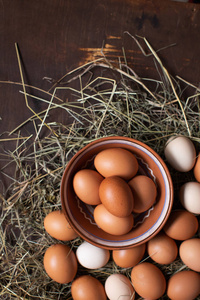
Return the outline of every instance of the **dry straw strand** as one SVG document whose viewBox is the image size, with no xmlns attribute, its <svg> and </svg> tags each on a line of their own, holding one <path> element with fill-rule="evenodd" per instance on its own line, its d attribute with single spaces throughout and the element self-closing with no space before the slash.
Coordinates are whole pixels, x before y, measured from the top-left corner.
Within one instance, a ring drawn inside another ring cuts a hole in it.
<svg viewBox="0 0 200 300">
<path fill-rule="evenodd" d="M 11 184 L 1 197 L 2 207 L 0 222 L 0 237 L 2 241 L 0 245 L 0 298 L 5 299 L 46 299 L 72 299 L 70 291 L 71 284 L 61 285 L 54 282 L 47 276 L 43 266 L 43 254 L 50 245 L 59 242 L 45 232 L 43 222 L 46 215 L 53 210 L 61 209 L 59 189 L 64 168 L 74 154 L 85 145 L 101 137 L 117 135 L 133 137 L 144 142 L 162 155 L 165 142 L 171 136 L 175 134 L 189 135 L 194 142 L 199 143 L 198 129 L 200 122 L 198 114 L 199 108 L 199 88 L 180 78 L 176 78 L 195 89 L 195 93 L 188 98 L 183 106 L 181 99 L 182 93 L 178 82 L 173 81 L 160 60 L 156 51 L 150 46 L 146 39 L 142 38 L 151 52 L 146 55 L 154 57 L 163 71 L 165 83 L 162 79 L 163 75 L 159 73 L 160 81 L 153 78 L 141 78 L 129 67 L 126 58 L 117 65 L 107 60 L 104 54 L 98 59 L 78 67 L 64 75 L 52 85 L 48 92 L 43 91 L 44 97 L 37 97 L 33 94 L 27 93 L 25 84 L 21 73 L 22 83 L 17 83 L 24 88 L 21 92 L 24 96 L 29 110 L 28 97 L 43 103 L 47 108 L 36 114 L 32 109 L 33 115 L 21 124 L 10 133 L 8 140 L 16 141 L 16 149 L 1 154 L 1 158 L 6 161 L 1 173 L 11 179 Z M 87 271 L 79 265 L 78 275 L 88 273 L 96 277 L 103 283 L 110 274 L 121 273 L 129 277 L 131 269 L 122 269 L 117 267 L 111 259 L 106 266 L 98 270 Z M 49 112 L 61 109 L 70 120 L 68 124 L 63 124 L 55 122 L 47 122 Z M 178 258 L 173 264 L 161 267 L 167 278 L 186 267 Z M 32 135 L 23 136 L 19 130 L 28 122 L 32 122 L 34 130 L 34 140 Z M 75 251 L 82 242 L 81 237 L 66 243 Z M 57 96 L 57 92 L 69 93 L 72 97 L 72 101 L 66 101 Z M 13 177 L 6 173 L 6 168 L 13 164 L 15 168 Z M 183 179 L 177 174 L 173 174 L 174 183 L 178 186 Z M 50 130 L 48 135 L 42 138 L 40 134 L 44 125 Z M 96 68 L 103 71 L 94 78 L 93 73 Z M 72 87 L 71 82 L 79 82 L 79 90 Z M 146 86 L 147 81 L 156 85 L 153 90 Z M 143 261 L 149 261 L 151 257 L 144 257 Z M 36 125 L 38 118 L 41 122 L 40 127 Z M 136 43 L 140 48 L 140 42 L 135 38 Z M 88 74 L 89 80 L 84 80 Z M 33 145 L 27 144 L 33 140 Z M 168 299 L 165 294 L 162 299 Z M 140 298 L 136 294 L 136 300 Z M 155 69 L 159 72 L 156 64 Z M 1 142 L 7 140 L 2 138 Z"/>
</svg>

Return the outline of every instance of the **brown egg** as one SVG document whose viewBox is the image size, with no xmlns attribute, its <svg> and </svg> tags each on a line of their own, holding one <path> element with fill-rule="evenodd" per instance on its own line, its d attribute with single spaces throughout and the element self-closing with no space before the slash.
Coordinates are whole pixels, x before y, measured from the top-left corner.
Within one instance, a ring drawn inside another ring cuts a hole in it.
<svg viewBox="0 0 200 300">
<path fill-rule="evenodd" d="M 76 173 L 73 179 L 73 184 L 74 190 L 79 199 L 86 203 L 90 205 L 97 205 L 101 203 L 99 196 L 99 188 L 100 184 L 103 179 L 103 177 L 97 172 L 93 170 L 89 169 L 82 169 Z"/>
<path fill-rule="evenodd" d="M 134 176 L 135 176 L 138 170 L 138 162 L 135 156 L 129 151 L 125 149 L 121 148 L 110 148 L 102 151 L 97 154 L 94 160 L 94 163 L 95 167 L 100 174 L 105 177 L 116 176 L 118 176 L 126 180 L 128 180 Z"/>
<path fill-rule="evenodd" d="M 122 268 L 130 268 L 134 266 L 140 262 L 144 255 L 146 247 L 146 245 L 145 243 L 138 246 L 136 246 L 132 248 L 127 249 L 113 250 L 112 255 L 113 259 L 116 264 L 117 265 Z"/>
<path fill-rule="evenodd" d="M 188 300 L 196 299 L 200 292 L 200 275 L 197 273 L 193 271 L 188 270 L 184 270 L 174 274 L 168 281 L 167 294 L 167 295 L 170 299 L 177 300 Z"/>
<path fill-rule="evenodd" d="M 66 219 L 64 214 L 62 211 L 58 210 L 57 211 L 53 211 L 48 214 L 45 218 L 44 221 L 44 225 L 45 229 L 50 235 L 56 239 L 64 241 L 69 241 L 74 239 L 79 236 L 78 235 L 71 227 Z"/>
<path fill-rule="evenodd" d="M 141 213 L 149 209 L 154 203 L 156 199 L 157 193 L 157 189 L 155 184 L 152 179 L 144 175 L 138 175 L 131 179 L 128 183 L 131 188 L 133 194 L 134 204 L 133 211 L 136 213 Z"/>
<path fill-rule="evenodd" d="M 114 215 L 118 217 L 125 217 L 129 216 L 132 212 L 133 208 L 133 198 L 131 190 L 129 186 L 126 182 L 126 181 L 121 178 L 117 176 L 111 176 L 113 177 L 108 177 L 103 180 L 100 185 L 99 190 L 99 194 L 101 202 L 102 202 L 107 210 Z"/>
<path fill-rule="evenodd" d="M 158 299 L 165 293 L 166 287 L 166 281 L 164 276 L 160 269 L 155 265 L 151 263 L 147 262 L 144 262 L 139 264 L 134 267 L 133 268 L 131 272 L 131 279 L 133 286 L 135 290 L 141 297 L 149 299 Z"/>
<path fill-rule="evenodd" d="M 69 246 L 61 244 L 55 244 L 48 248 L 45 253 L 43 263 L 44 263 L 44 267 L 46 271 L 50 278 L 59 283 L 65 284 L 71 282 L 74 278 L 77 272 L 77 268 L 78 266 L 76 257 L 74 253 Z"/>
<path fill-rule="evenodd" d="M 160 264 L 169 264 L 173 262 L 176 258 L 178 253 L 178 248 L 176 242 L 171 238 L 164 233 L 162 232 L 161 232 L 155 236 L 147 242 L 147 250 L 148 254 L 151 258 L 151 259 Z"/>
<path fill-rule="evenodd" d="M 104 287 L 101 282 L 97 279 L 90 275 L 82 275 L 73 281 L 71 287 L 71 292 L 73 299 L 74 300 L 105 300 L 107 299 Z"/>
<path fill-rule="evenodd" d="M 193 239 L 189 239 L 182 242 L 179 248 L 179 254 L 184 264 L 188 266 L 191 270 L 195 271 L 200 272 L 200 238 L 191 238 Z"/>
<path fill-rule="evenodd" d="M 194 236 L 198 229 L 198 221 L 195 215 L 188 211 L 180 209 L 181 210 L 176 210 L 172 211 L 163 229 L 166 234 L 173 239 L 178 240 L 182 240 L 182 241 L 190 238 Z"/>
<path fill-rule="evenodd" d="M 195 165 L 193 171 L 195 179 L 199 182 L 200 182 L 200 152 L 199 152 Z"/>
<path fill-rule="evenodd" d="M 94 208 L 94 219 L 98 226 L 104 231 L 110 234 L 115 235 L 122 235 L 127 233 L 132 229 L 134 222 L 133 216 L 132 214 L 127 217 L 120 218 L 113 215 L 109 212 L 108 211 L 103 204 L 100 204 Z"/>
</svg>

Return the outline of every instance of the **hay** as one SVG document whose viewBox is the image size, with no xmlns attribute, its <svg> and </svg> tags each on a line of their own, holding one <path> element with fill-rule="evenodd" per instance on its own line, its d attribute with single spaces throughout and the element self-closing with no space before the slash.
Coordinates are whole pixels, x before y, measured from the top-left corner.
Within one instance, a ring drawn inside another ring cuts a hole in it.
<svg viewBox="0 0 200 300">
<path fill-rule="evenodd" d="M 21 124 L 0 141 L 9 140 L 16 140 L 16 149 L 12 152 L 8 150 L 1 154 L 1 158 L 6 162 L 4 167 L 1 171 L 4 176 L 8 176 L 5 171 L 9 165 L 15 164 L 15 174 L 12 179 L 12 183 L 7 191 L 1 197 L 2 205 L 0 235 L 1 241 L 0 272 L 0 299 L 71 299 L 70 288 L 71 284 L 62 285 L 52 281 L 47 275 L 43 266 L 43 254 L 49 246 L 57 242 L 45 232 L 43 224 L 44 217 L 50 212 L 61 208 L 59 193 L 61 177 L 65 167 L 72 156 L 81 148 L 92 141 L 101 137 L 115 135 L 132 137 L 145 143 L 153 149 L 164 159 L 163 154 L 164 145 L 170 136 L 181 134 L 190 137 L 197 147 L 200 141 L 199 132 L 200 121 L 199 116 L 199 88 L 187 82 L 179 77 L 175 79 L 168 72 L 147 40 L 143 39 L 150 52 L 160 79 L 140 78 L 125 63 L 108 61 L 104 55 L 100 58 L 76 69 L 66 74 L 51 87 L 50 91 L 43 91 L 44 97 L 40 98 L 26 92 L 28 85 L 24 83 L 22 70 L 17 45 L 16 49 L 22 83 L 6 82 L 10 84 L 17 84 L 22 86 L 27 108 L 30 109 L 28 98 L 46 103 L 48 108 L 36 114 L 31 108 L 33 115 Z M 130 278 L 130 269 L 122 269 L 118 267 L 110 260 L 106 267 L 88 272 L 79 265 L 78 275 L 88 273 L 93 275 L 104 283 L 108 275 L 117 272 L 121 272 Z M 186 268 L 178 257 L 172 264 L 165 266 L 159 266 L 167 278 L 179 270 Z M 67 125 L 48 121 L 48 113 L 53 110 L 61 110 L 66 113 Z M 174 182 L 175 194 L 181 184 L 187 180 L 191 180 L 193 175 L 189 173 L 183 176 L 170 169 Z M 35 131 L 34 135 L 23 136 L 19 130 L 30 121 Z M 81 237 L 67 243 L 75 251 L 82 241 Z M 188 87 L 192 88 L 192 93 L 186 99 L 182 96 Z M 68 92 L 72 98 L 69 102 L 59 96 Z M 45 127 L 49 132 L 44 138 L 41 133 Z M 141 50 L 145 54 L 138 39 L 134 38 Z M 73 88 L 73 83 L 79 83 L 80 89 Z M 97 70 L 98 76 L 93 77 Z M 161 299 L 167 299 L 166 295 Z M 38 88 L 32 86 L 33 90 Z M 147 256 L 146 260 L 151 260 Z"/>
</svg>

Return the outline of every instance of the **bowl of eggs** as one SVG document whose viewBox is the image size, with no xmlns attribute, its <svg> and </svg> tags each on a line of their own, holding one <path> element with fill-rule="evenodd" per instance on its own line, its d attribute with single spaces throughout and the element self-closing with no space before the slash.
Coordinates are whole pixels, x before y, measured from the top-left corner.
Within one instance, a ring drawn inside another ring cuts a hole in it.
<svg viewBox="0 0 200 300">
<path fill-rule="evenodd" d="M 76 233 L 86 241 L 96 246 L 111 250 L 129 248 L 140 245 L 146 242 L 158 233 L 164 226 L 171 212 L 173 201 L 173 189 L 172 180 L 167 167 L 161 157 L 147 145 L 137 140 L 126 137 L 113 136 L 98 139 L 90 143 L 84 147 L 74 155 L 65 168 L 62 178 L 60 192 L 62 207 L 64 213 L 67 220 Z"/>
</svg>

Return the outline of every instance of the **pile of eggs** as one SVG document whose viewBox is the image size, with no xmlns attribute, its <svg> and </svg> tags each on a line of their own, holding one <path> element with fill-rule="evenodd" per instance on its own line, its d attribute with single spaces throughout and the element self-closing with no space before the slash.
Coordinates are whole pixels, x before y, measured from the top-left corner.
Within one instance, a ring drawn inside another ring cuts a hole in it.
<svg viewBox="0 0 200 300">
<path fill-rule="evenodd" d="M 138 162 L 134 154 L 129 151 L 122 148 L 109 148 L 98 153 L 94 160 L 95 169 L 80 169 L 75 175 L 73 179 L 73 188 L 78 198 L 87 204 L 94 206 L 94 219 L 97 225 L 104 231 L 113 235 L 122 235 L 128 233 L 133 228 L 134 220 L 133 213 L 137 214 L 144 212 L 150 208 L 156 200 L 157 190 L 155 183 L 150 177 L 138 174 Z"/>
<path fill-rule="evenodd" d="M 68 241 L 72 241 L 78 237 L 77 233 L 71 228 L 62 211 L 54 211 L 49 213 L 44 220 L 44 226 L 47 232 L 55 239 L 62 241 L 51 246 L 47 249 L 44 255 L 44 267 L 50 278 L 59 283 L 64 284 L 71 283 L 71 291 L 72 299 L 77 300 L 102 300 L 106 299 L 113 300 L 121 299 L 132 300 L 138 297 L 151 300 L 161 298 L 165 293 L 170 299 L 177 300 L 189 300 L 196 299 L 200 293 L 200 242 L 198 217 L 200 214 L 200 154 L 197 159 L 195 148 L 190 139 L 181 136 L 171 140 L 166 144 L 165 151 L 165 156 L 170 165 L 176 170 L 180 172 L 187 172 L 193 170 L 195 181 L 191 181 L 182 185 L 179 194 L 181 207 L 172 211 L 166 223 L 161 231 L 155 236 L 144 244 L 130 248 L 115 250 L 109 250 L 94 246 L 86 241 L 82 241 L 80 245 L 76 248 L 76 252 L 68 245 Z M 98 166 L 98 160 L 96 160 L 95 165 L 96 170 L 89 170 L 97 173 L 99 178 L 102 177 L 94 191 L 100 191 L 100 187 L 104 180 L 114 177 L 120 178 L 126 183 L 142 175 L 137 175 L 137 164 L 135 164 L 135 173 L 131 173 L 130 178 L 124 178 L 122 174 L 112 175 L 102 174 Z M 103 283 L 92 275 L 89 275 L 90 270 L 97 270 L 106 266 L 111 260 L 113 263 L 113 274 L 107 276 L 104 283 Z M 161 267 L 167 266 L 176 261 L 182 263 L 180 270 L 172 275 L 165 277 Z M 132 196 L 132 203 L 126 202 L 128 208 L 127 212 L 128 216 L 115 215 L 113 211 L 108 213 L 120 220 L 130 216 L 129 211 L 134 212 L 135 201 L 136 197 Z M 97 202 L 90 203 L 90 205 L 95 205 L 95 210 L 99 207 L 104 206 L 104 210 L 109 211 L 109 205 L 106 205 L 106 197 L 101 197 Z M 84 267 L 88 274 L 79 276 L 78 273 L 79 266 Z M 107 230 L 100 222 L 98 225 L 107 232 Z M 78 196 L 80 196 L 75 183 L 74 188 Z M 111 206 L 122 205 L 117 202 Z M 119 208 L 119 213 L 123 210 Z M 91 188 L 88 184 L 87 189 Z M 90 198 L 94 200 L 95 196 Z M 106 193 L 102 192 L 104 196 Z"/>
<path fill-rule="evenodd" d="M 183 173 L 193 170 L 195 180 L 184 183 L 180 188 L 179 195 L 180 201 L 183 207 L 187 210 L 195 214 L 200 214 L 200 153 L 196 156 L 196 150 L 194 145 L 190 139 L 184 136 L 171 137 L 166 144 L 165 151 L 164 149 L 165 156 L 170 165 L 176 170 Z"/>
</svg>

